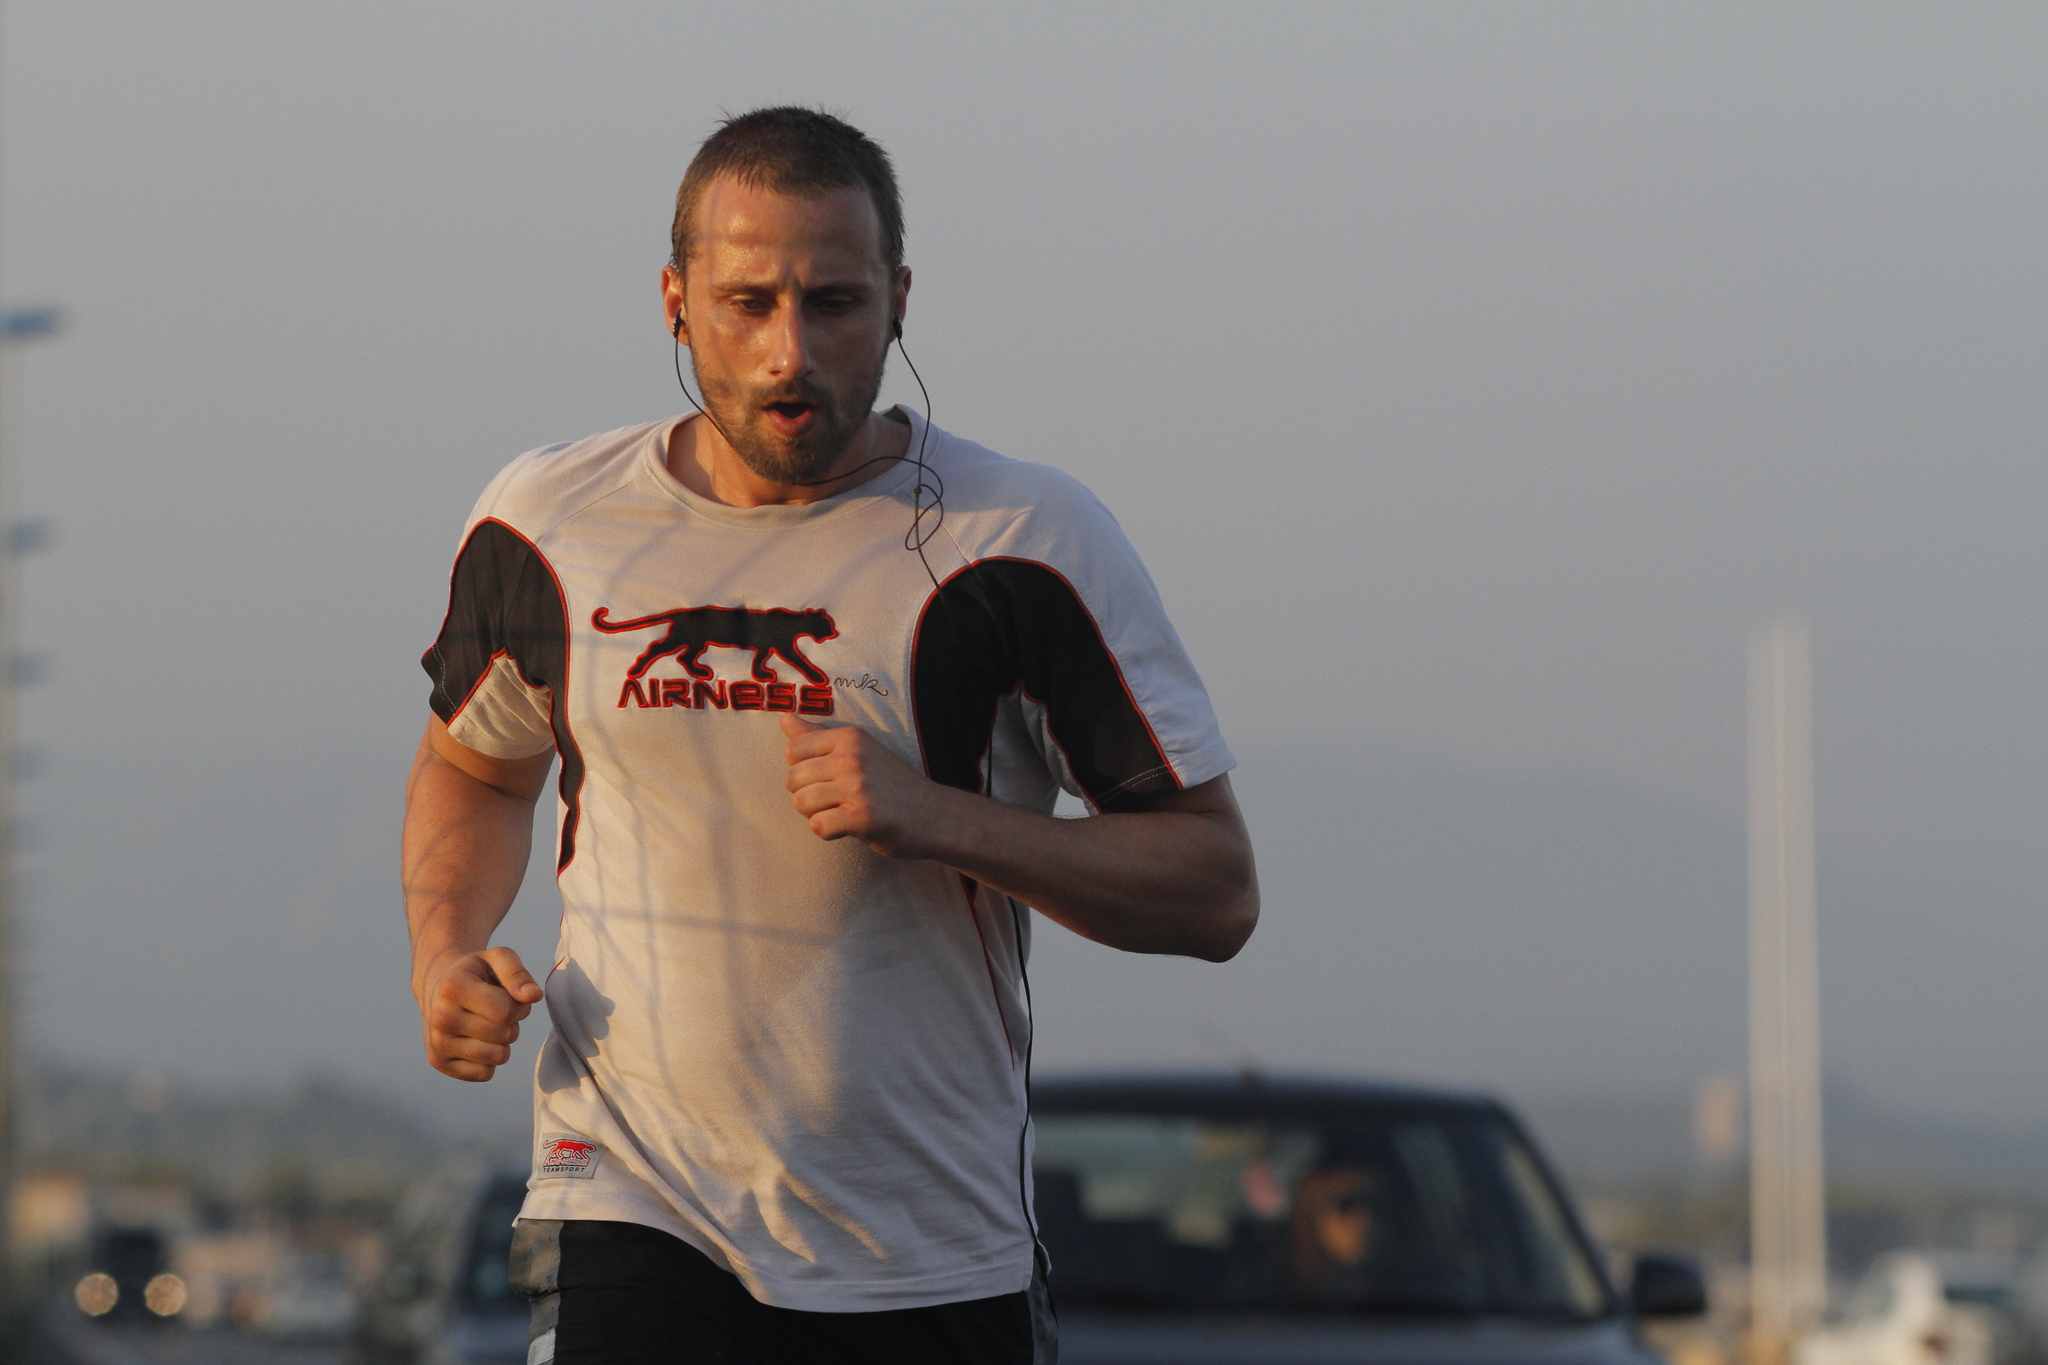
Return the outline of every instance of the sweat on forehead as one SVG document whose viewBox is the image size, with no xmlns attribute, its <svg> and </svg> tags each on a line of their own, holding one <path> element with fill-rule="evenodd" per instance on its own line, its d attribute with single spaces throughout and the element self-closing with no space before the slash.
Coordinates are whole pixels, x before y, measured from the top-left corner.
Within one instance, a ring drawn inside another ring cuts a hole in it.
<svg viewBox="0 0 2048 1365">
<path fill-rule="evenodd" d="M 903 219 L 900 195 L 889 158 L 881 147 L 859 130 L 831 114 L 793 106 L 759 109 L 725 121 L 702 145 L 687 170 L 678 192 L 671 239 L 671 263 L 680 271 L 695 249 L 696 216 L 707 187 L 720 177 L 730 175 L 750 186 L 799 197 L 818 196 L 845 189 L 864 189 L 873 202 L 880 225 L 883 262 L 892 274 L 902 267 Z"/>
</svg>

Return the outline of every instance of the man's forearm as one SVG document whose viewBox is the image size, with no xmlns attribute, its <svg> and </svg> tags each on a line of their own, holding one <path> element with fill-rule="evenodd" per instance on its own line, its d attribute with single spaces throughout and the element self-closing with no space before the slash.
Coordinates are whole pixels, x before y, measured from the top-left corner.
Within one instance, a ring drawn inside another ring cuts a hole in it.
<svg viewBox="0 0 2048 1365">
<path fill-rule="evenodd" d="M 1220 962 L 1235 955 L 1257 924 L 1259 899 L 1250 843 L 1225 778 L 1141 812 L 1063 820 L 949 788 L 937 788 L 927 855 L 1033 907 L 1082 936 L 1128 951 L 1188 955 Z"/>
<path fill-rule="evenodd" d="M 534 801 L 489 785 L 435 753 L 431 736 L 422 745 L 408 780 L 402 863 L 404 897 L 413 950 L 412 989 L 420 999 L 436 963 L 484 948 L 517 894 L 531 850 Z"/>
<path fill-rule="evenodd" d="M 1028 904 L 1083 936 L 1128 951 L 1189 955 L 1221 962 L 1235 955 L 1257 924 L 1259 901 L 1250 841 L 1226 775 L 1158 798 L 1141 811 L 1064 821 L 936 783 L 857 726 L 819 726 L 784 716 L 786 783 L 796 810 L 820 839 L 858 838 L 884 856 L 936 860 Z"/>
</svg>

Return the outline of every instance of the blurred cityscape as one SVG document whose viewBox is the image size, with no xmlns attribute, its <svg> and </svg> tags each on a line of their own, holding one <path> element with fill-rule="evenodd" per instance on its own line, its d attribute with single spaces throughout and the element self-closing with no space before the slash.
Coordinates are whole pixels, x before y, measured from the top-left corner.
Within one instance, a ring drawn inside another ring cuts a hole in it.
<svg viewBox="0 0 2048 1365">
<path fill-rule="evenodd" d="M 502 1225 L 516 1206 L 525 1133 L 441 1133 L 401 1104 L 350 1082 L 312 1073 L 289 1086 L 231 1091 L 190 1085 L 152 1072 L 123 1073 L 48 1064 L 26 1077 L 21 1166 L 14 1207 L 17 1300 L 35 1304 L 25 1357 L 33 1362 L 292 1361 L 307 1365 L 349 1359 L 360 1304 L 371 1290 L 410 1273 L 392 1226 L 409 1192 L 466 1183 L 474 1218 Z M 2035 1358 L 2036 1256 L 2048 1247 L 2048 1132 L 1977 1130 L 1885 1110 L 1839 1088 L 1827 1094 L 1831 1301 L 1851 1304 L 1853 1281 L 1900 1250 L 1919 1252 L 1951 1282 L 1951 1295 L 2003 1322 L 1977 1360 L 1949 1353 L 1949 1365 L 1986 1365 Z M 1676 1250 L 1699 1258 L 1711 1287 L 1708 1318 L 1651 1332 L 1677 1365 L 1712 1365 L 1739 1360 L 1748 1247 L 1744 1104 L 1739 1082 L 1730 1076 L 1708 1078 L 1691 1094 L 1517 1096 L 1516 1106 L 1575 1194 L 1621 1285 L 1637 1253 Z M 487 1288 L 507 1303 L 501 1262 Z M 521 1325 L 506 1308 L 502 1332 L 515 1337 Z M 474 1232 L 496 1247 L 500 1228 Z"/>
<path fill-rule="evenodd" d="M 340 1359 L 362 1295 L 387 1269 L 386 1229 L 407 1188 L 453 1163 L 488 1164 L 525 1149 L 523 1132 L 460 1140 L 438 1133 L 399 1104 L 331 1077 L 308 1074 L 291 1086 L 231 1091 L 184 1085 L 150 1071 L 125 1075 L 53 1064 L 24 1077 L 20 1163 L 13 1214 L 17 1301 L 37 1305 L 28 1354 L 33 1361 Z"/>
</svg>

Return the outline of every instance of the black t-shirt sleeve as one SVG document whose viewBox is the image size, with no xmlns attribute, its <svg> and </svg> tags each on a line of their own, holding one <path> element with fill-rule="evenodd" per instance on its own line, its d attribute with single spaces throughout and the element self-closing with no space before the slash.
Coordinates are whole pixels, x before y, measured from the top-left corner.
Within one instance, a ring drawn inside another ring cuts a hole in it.
<svg viewBox="0 0 2048 1365">
<path fill-rule="evenodd" d="M 528 757 L 554 746 L 561 756 L 560 788 L 566 808 L 558 865 L 566 866 L 574 853 L 583 763 L 566 718 L 569 661 L 566 603 L 555 572 L 535 545 L 501 521 L 484 519 L 467 536 L 452 573 L 449 606 L 440 634 L 421 660 L 433 684 L 430 704 L 457 742 L 497 758 Z"/>
<path fill-rule="evenodd" d="M 1182 785 L 1090 610 L 1069 580 L 1045 563 L 1006 558 L 981 560 L 958 571 L 932 595 L 920 619 L 913 651 L 913 696 L 917 728 L 930 777 L 949 786 L 980 793 L 987 788 L 987 758 L 1002 699 L 1019 692 L 1045 707 L 1047 729 L 1083 793 L 1099 811 L 1137 809 Z"/>
<path fill-rule="evenodd" d="M 468 535 L 452 573 L 448 612 L 438 637 L 421 660 L 434 685 L 430 703 L 438 717 L 453 726 L 500 671 L 495 667 L 502 658 L 510 663 L 515 682 L 528 691 L 557 691 L 565 673 L 565 615 L 560 590 L 549 567 L 530 543 L 497 520 L 484 520 Z"/>
</svg>

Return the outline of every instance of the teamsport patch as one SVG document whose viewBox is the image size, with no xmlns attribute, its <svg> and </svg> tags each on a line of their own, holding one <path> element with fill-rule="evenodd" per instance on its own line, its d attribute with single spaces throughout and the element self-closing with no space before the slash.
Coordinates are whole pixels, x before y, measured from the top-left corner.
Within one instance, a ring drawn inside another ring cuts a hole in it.
<svg viewBox="0 0 2048 1365">
<path fill-rule="evenodd" d="M 579 1134 L 555 1132 L 541 1134 L 535 1178 L 565 1178 L 590 1179 L 594 1177 L 602 1150 L 600 1144 Z"/>
</svg>

